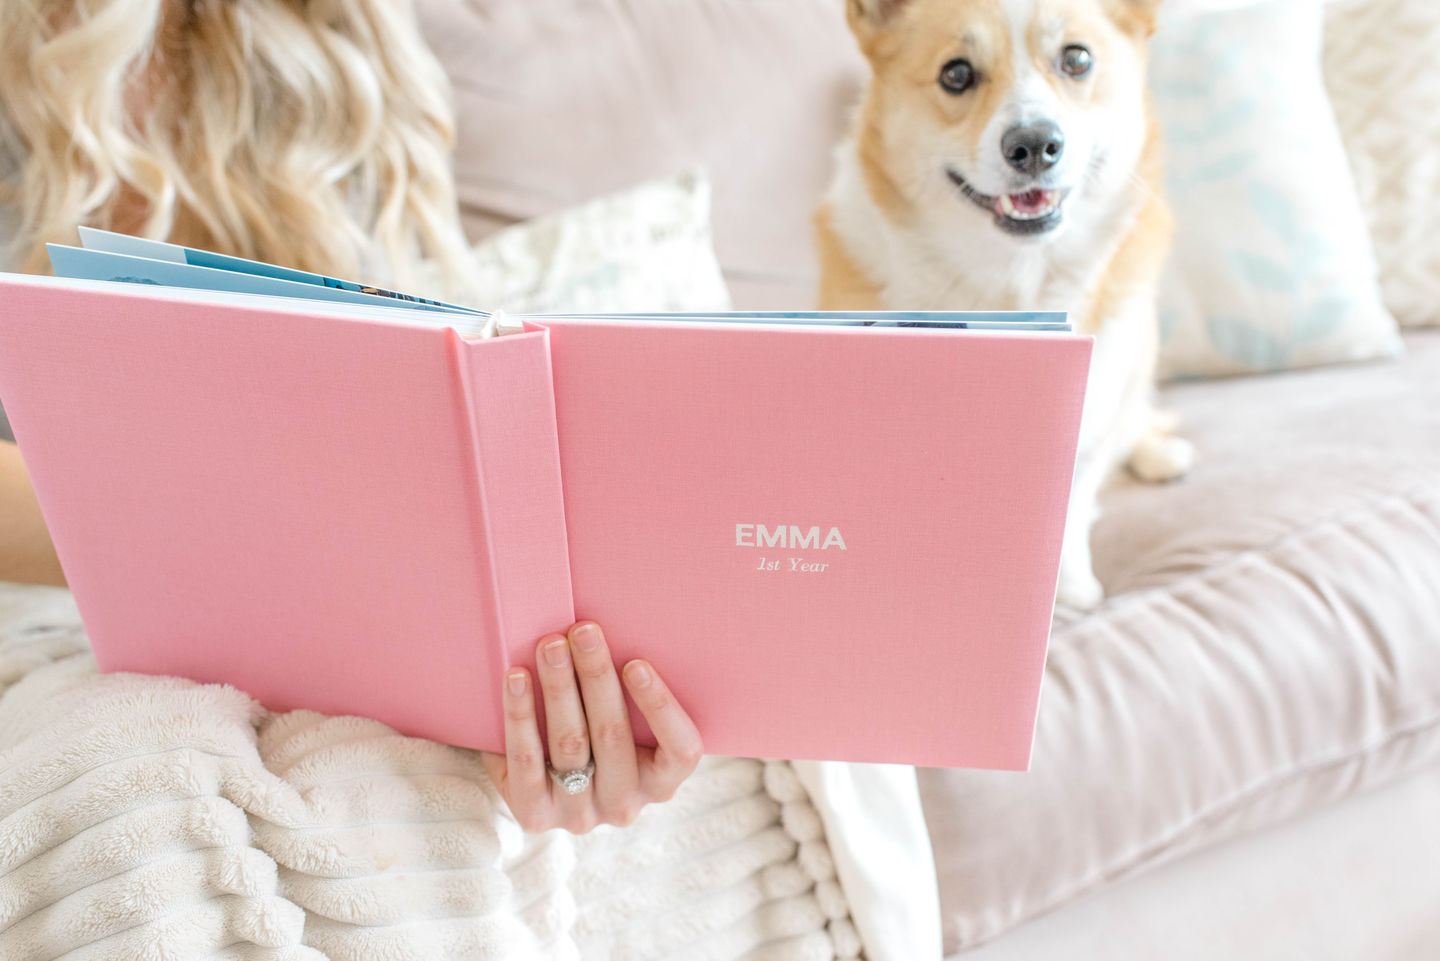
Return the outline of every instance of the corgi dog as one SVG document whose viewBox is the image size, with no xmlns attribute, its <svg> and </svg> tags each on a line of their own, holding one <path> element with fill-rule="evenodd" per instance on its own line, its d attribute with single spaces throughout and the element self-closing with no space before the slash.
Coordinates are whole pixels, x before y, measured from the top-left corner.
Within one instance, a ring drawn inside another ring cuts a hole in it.
<svg viewBox="0 0 1440 961">
<path fill-rule="evenodd" d="M 820 307 L 833 310 L 996 309 L 1068 311 L 1076 331 L 1096 336 L 1060 566 L 1057 604 L 1083 610 L 1097 606 L 1105 594 L 1092 569 L 1089 538 L 1101 485 L 1123 463 L 1142 480 L 1161 482 L 1181 477 L 1195 460 L 1192 445 L 1173 434 L 1174 421 L 1151 410 L 1158 343 L 1157 285 L 1172 233 L 1172 220 L 1162 196 L 1161 138 L 1145 93 L 1148 45 L 1160 0 L 846 0 L 849 25 L 871 67 L 871 80 L 848 137 L 837 149 L 834 178 L 815 217 L 821 274 Z"/>
</svg>

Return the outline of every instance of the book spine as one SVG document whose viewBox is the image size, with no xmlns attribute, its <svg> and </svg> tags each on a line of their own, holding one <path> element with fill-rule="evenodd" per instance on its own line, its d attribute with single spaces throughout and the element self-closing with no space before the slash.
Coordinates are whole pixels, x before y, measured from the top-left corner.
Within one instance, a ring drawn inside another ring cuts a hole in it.
<svg viewBox="0 0 1440 961">
<path fill-rule="evenodd" d="M 461 422 L 468 435 L 471 456 L 465 470 L 473 494 L 470 518 L 486 614 L 476 642 L 488 638 L 491 688 L 476 695 L 493 701 L 498 750 L 503 750 L 503 713 L 500 696 L 504 673 L 515 663 L 533 668 L 533 650 L 538 639 L 550 631 L 564 631 L 574 619 L 548 332 L 541 330 L 501 337 L 467 339 L 451 329 L 446 334 L 459 389 Z"/>
</svg>

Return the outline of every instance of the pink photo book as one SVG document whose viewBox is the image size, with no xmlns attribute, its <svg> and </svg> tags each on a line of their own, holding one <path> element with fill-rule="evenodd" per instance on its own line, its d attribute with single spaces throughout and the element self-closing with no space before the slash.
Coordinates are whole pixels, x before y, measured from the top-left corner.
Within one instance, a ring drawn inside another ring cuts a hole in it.
<svg viewBox="0 0 1440 961">
<path fill-rule="evenodd" d="M 709 753 L 1017 769 L 1028 766 L 1091 342 L 1067 333 L 560 317 L 526 318 L 523 331 L 487 338 L 402 318 L 397 310 L 106 283 L 0 275 L 0 391 L 101 669 L 178 675 L 245 689 L 268 707 L 369 715 L 412 735 L 503 751 L 500 682 L 508 664 L 533 665 L 535 641 L 584 617 L 602 623 L 618 661 L 640 655 L 652 660 L 698 725 Z"/>
</svg>

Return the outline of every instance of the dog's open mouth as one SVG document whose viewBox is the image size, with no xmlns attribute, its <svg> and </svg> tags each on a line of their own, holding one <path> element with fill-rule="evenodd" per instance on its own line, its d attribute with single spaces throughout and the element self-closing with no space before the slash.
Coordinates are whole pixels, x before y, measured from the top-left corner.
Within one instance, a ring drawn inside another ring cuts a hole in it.
<svg viewBox="0 0 1440 961">
<path fill-rule="evenodd" d="M 1058 210 L 1061 202 L 1061 191 L 1050 189 L 1034 189 L 1021 194 L 1001 195 L 996 206 L 997 212 L 1009 218 L 1017 220 L 1034 220 L 1043 218 Z"/>
<path fill-rule="evenodd" d="M 1043 233 L 1057 227 L 1063 218 L 1062 206 L 1068 194 L 1069 190 L 1038 188 L 1021 193 L 993 196 L 976 191 L 966 180 L 948 167 L 946 173 L 965 196 L 978 206 L 994 215 L 997 226 L 1013 234 L 1028 235 Z"/>
</svg>

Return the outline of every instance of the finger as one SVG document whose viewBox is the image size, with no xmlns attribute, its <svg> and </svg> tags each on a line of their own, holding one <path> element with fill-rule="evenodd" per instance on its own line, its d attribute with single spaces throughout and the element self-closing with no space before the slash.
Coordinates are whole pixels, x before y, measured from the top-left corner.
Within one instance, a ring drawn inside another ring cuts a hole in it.
<svg viewBox="0 0 1440 961">
<path fill-rule="evenodd" d="M 490 780 L 505 803 L 505 807 L 509 807 L 508 796 L 509 788 L 506 755 L 487 751 L 480 751 L 480 757 L 484 768 Z"/>
<path fill-rule="evenodd" d="M 533 690 L 528 673 L 521 667 L 507 673 L 504 682 L 503 702 L 506 754 L 503 760 L 503 776 L 497 784 L 516 818 L 526 830 L 534 831 L 546 828 L 552 814 L 549 790 L 549 778 L 544 765 L 544 752 L 537 725 Z M 486 757 L 486 766 L 489 771 L 493 763 Z"/>
<path fill-rule="evenodd" d="M 643 660 L 633 660 L 626 664 L 623 674 L 626 687 L 655 735 L 657 746 L 653 753 L 641 758 L 639 775 L 642 792 L 651 800 L 663 800 L 671 798 L 681 782 L 692 773 L 703 755 L 703 745 L 697 728 L 651 665 Z"/>
<path fill-rule="evenodd" d="M 537 646 L 537 672 L 543 695 L 550 763 L 558 772 L 584 767 L 590 759 L 590 746 L 584 711 L 576 681 L 567 638 L 559 634 L 550 634 L 541 639 Z"/>
<path fill-rule="evenodd" d="M 596 766 L 592 786 L 600 816 L 613 823 L 628 823 L 636 812 L 633 808 L 638 782 L 637 758 L 628 709 L 603 631 L 594 621 L 582 621 L 571 627 L 569 637 Z"/>
<path fill-rule="evenodd" d="M 508 787 L 507 782 L 507 772 L 505 755 L 487 751 L 480 751 L 480 757 L 484 768 L 491 781 L 502 796 L 506 793 Z"/>
</svg>

